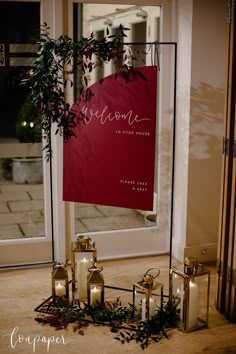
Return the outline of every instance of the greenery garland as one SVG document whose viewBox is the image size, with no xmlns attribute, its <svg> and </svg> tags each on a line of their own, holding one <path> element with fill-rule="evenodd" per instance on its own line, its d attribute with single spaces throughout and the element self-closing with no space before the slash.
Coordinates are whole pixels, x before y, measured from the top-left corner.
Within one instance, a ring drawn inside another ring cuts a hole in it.
<svg viewBox="0 0 236 354">
<path fill-rule="evenodd" d="M 48 324 L 58 330 L 67 329 L 69 324 L 73 324 L 73 332 L 84 336 L 84 329 L 91 324 L 101 325 L 110 327 L 111 332 L 116 334 L 115 339 L 120 341 L 121 344 L 128 343 L 132 341 L 139 343 L 142 349 L 146 349 L 151 342 L 157 342 L 164 338 L 168 338 L 168 329 L 176 326 L 179 320 L 179 316 L 177 307 L 178 303 L 174 300 L 169 300 L 158 309 L 150 321 L 141 321 L 134 319 L 134 312 L 141 312 L 141 310 L 136 308 L 130 304 L 126 307 L 122 306 L 119 297 L 113 302 L 106 302 L 102 305 L 99 304 L 91 306 L 84 303 L 71 304 L 61 300 L 55 304 L 52 300 L 43 304 L 43 308 L 39 308 L 38 311 L 48 313 L 34 319 L 42 325 Z"/>
<path fill-rule="evenodd" d="M 93 32 L 88 38 L 83 38 L 77 42 L 73 42 L 71 38 L 67 36 L 61 36 L 57 39 L 51 39 L 49 36 L 49 28 L 45 22 L 42 28 L 40 38 L 38 42 L 39 46 L 38 56 L 26 79 L 21 82 L 30 86 L 32 102 L 37 108 L 40 114 L 37 118 L 36 126 L 41 125 L 43 132 L 43 137 L 45 141 L 44 148 L 46 152 L 46 158 L 49 159 L 52 153 L 51 146 L 51 127 L 54 122 L 56 125 L 55 134 L 60 134 L 65 140 L 69 140 L 74 134 L 72 129 L 75 124 L 69 115 L 70 104 L 66 102 L 65 91 L 67 85 L 73 86 L 73 75 L 79 68 L 81 75 L 81 92 L 87 87 L 88 83 L 87 75 L 96 67 L 101 65 L 105 62 L 113 61 L 117 71 L 126 70 L 127 66 L 123 64 L 123 57 L 124 53 L 123 46 L 123 40 L 126 36 L 124 32 L 128 29 L 120 25 L 117 35 L 109 35 L 108 29 L 104 38 L 97 40 Z"/>
</svg>

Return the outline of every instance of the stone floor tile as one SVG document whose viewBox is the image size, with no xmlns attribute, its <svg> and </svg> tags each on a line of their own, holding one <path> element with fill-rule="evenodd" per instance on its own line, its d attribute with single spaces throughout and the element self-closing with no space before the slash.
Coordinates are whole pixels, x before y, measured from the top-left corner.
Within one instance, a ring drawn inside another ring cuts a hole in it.
<svg viewBox="0 0 236 354">
<path fill-rule="evenodd" d="M 9 212 L 9 208 L 8 208 L 6 203 L 2 202 L 0 202 L 0 212 L 3 213 L 8 213 Z"/>
<path fill-rule="evenodd" d="M 24 223 L 26 222 L 33 223 L 44 222 L 44 218 L 40 211 L 35 210 L 35 211 L 24 212 L 4 213 L 0 213 L 0 226 L 3 225 L 7 225 Z"/>
<path fill-rule="evenodd" d="M 116 225 L 118 229 L 129 228 L 135 228 L 144 227 L 145 225 L 144 217 L 140 214 L 136 214 L 132 215 L 127 215 L 120 217 L 116 219 Z"/>
<path fill-rule="evenodd" d="M 95 204 L 88 203 L 84 203 L 76 202 L 75 205 L 76 209 L 78 207 L 90 206 Z"/>
<path fill-rule="evenodd" d="M 6 239 L 21 238 L 23 236 L 18 226 L 19 225 L 2 225 L 0 228 L 0 238 L 1 240 Z"/>
<path fill-rule="evenodd" d="M 140 227 L 144 226 L 144 220 L 142 216 L 138 217 L 134 216 L 130 215 L 132 216 L 118 216 L 120 217 L 110 216 L 102 218 L 82 218 L 81 221 L 91 232 L 100 231 L 116 230 L 121 229 Z"/>
<path fill-rule="evenodd" d="M 14 191 L 10 191 L 12 192 L 4 192 L 0 193 L 0 201 L 9 201 L 26 200 L 30 200 L 30 198 L 29 194 L 25 191 L 18 191 L 17 193 Z"/>
<path fill-rule="evenodd" d="M 40 211 L 38 210 L 30 210 L 30 211 L 15 213 L 13 213 L 14 221 L 17 223 L 26 223 L 24 222 L 35 223 L 44 222 L 44 217 Z"/>
<path fill-rule="evenodd" d="M 44 193 L 42 188 L 42 190 L 40 189 L 38 190 L 29 190 L 28 193 L 30 195 L 31 199 L 35 200 L 44 199 Z"/>
<path fill-rule="evenodd" d="M 101 211 L 102 212 L 104 216 L 109 216 L 122 215 L 120 216 L 126 215 L 135 214 L 135 210 L 130 209 L 126 208 L 117 207 L 105 206 L 97 205 L 97 209 Z"/>
<path fill-rule="evenodd" d="M 21 201 L 9 202 L 9 207 L 12 212 L 17 211 L 24 211 L 37 210 L 44 209 L 44 204 L 42 200 L 32 200 L 30 201 Z"/>
<path fill-rule="evenodd" d="M 102 218 L 82 218 L 82 222 L 85 226 L 86 228 L 92 232 L 99 231 L 113 230 L 116 229 L 116 225 L 115 218 L 113 217 L 106 217 Z"/>
<path fill-rule="evenodd" d="M 75 216 L 76 218 L 93 217 L 101 217 L 105 215 L 97 209 L 96 206 L 92 205 L 88 205 L 86 206 L 76 206 L 75 209 Z"/>
<path fill-rule="evenodd" d="M 9 183 L 2 183 L 2 181 L 0 181 L 0 189 L 2 192 L 6 192 L 17 191 L 15 192 L 22 191 L 29 191 L 42 190 L 43 192 L 43 185 L 41 184 L 16 184 L 8 182 Z"/>
<path fill-rule="evenodd" d="M 90 230 L 78 219 L 76 219 L 75 222 L 75 233 L 88 233 Z"/>
<path fill-rule="evenodd" d="M 12 213 L 0 213 L 0 225 L 11 225 L 13 222 Z"/>
<path fill-rule="evenodd" d="M 45 236 L 45 228 L 44 223 L 23 223 L 25 224 L 20 224 L 20 228 L 21 228 L 23 233 L 25 237 L 40 237 Z"/>
</svg>

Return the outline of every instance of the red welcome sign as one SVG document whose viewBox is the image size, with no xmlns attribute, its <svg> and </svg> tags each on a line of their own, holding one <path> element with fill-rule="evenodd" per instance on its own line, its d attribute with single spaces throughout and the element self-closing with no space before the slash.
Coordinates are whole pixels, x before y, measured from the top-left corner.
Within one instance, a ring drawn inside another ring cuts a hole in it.
<svg viewBox="0 0 236 354">
<path fill-rule="evenodd" d="M 78 99 L 71 108 L 70 113 L 75 118 L 76 124 L 74 131 L 77 137 L 72 137 L 68 142 L 64 142 L 63 191 L 63 199 L 67 201 L 80 202 L 138 209 L 149 210 L 153 209 L 155 151 L 156 114 L 157 80 L 157 66 L 137 68 L 123 73 L 113 74 L 107 77 L 101 82 L 97 82 L 85 91 Z"/>
</svg>

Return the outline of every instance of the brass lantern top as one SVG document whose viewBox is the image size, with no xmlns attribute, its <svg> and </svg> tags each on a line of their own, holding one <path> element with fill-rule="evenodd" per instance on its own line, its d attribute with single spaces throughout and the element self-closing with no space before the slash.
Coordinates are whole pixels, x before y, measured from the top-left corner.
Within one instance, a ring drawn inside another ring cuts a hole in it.
<svg viewBox="0 0 236 354">
<path fill-rule="evenodd" d="M 198 262 L 197 258 L 193 257 L 185 257 L 184 264 L 184 272 L 189 275 L 194 274 L 200 273 L 200 272 L 204 271 L 204 268 L 202 264 Z"/>
<path fill-rule="evenodd" d="M 78 236 L 77 239 L 74 244 L 75 248 L 75 250 L 94 250 L 95 248 L 95 242 L 93 242 L 91 238 L 87 236 L 81 235 L 82 236 Z"/>
<path fill-rule="evenodd" d="M 93 265 L 88 268 L 88 270 L 91 274 L 95 275 L 95 278 L 97 274 L 99 278 L 102 278 L 102 275 L 100 273 L 102 272 L 103 268 L 102 266 L 98 266 L 94 263 Z"/>
<path fill-rule="evenodd" d="M 160 270 L 159 269 L 154 267 L 147 270 L 143 276 L 141 281 L 137 282 L 137 285 L 143 287 L 143 288 L 148 290 L 152 290 L 156 288 L 156 283 L 155 285 L 154 279 L 160 274 Z M 150 272 L 155 269 L 158 271 L 154 275 L 150 273 Z"/>
<path fill-rule="evenodd" d="M 52 277 L 53 280 L 62 280 L 60 279 L 68 280 L 68 274 L 66 269 L 66 265 L 64 264 L 58 263 L 53 266 Z"/>
</svg>

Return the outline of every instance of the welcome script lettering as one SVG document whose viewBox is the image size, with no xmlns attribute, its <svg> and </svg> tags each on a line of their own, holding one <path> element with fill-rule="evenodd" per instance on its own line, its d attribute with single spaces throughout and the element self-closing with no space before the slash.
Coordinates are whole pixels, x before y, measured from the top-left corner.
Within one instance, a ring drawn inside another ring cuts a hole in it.
<svg viewBox="0 0 236 354">
<path fill-rule="evenodd" d="M 90 124 L 93 119 L 99 119 L 102 125 L 103 125 L 108 122 L 116 121 L 120 121 L 122 120 L 127 121 L 128 125 L 131 126 L 135 124 L 135 123 L 139 123 L 143 121 L 151 121 L 151 119 L 149 118 L 140 118 L 138 114 L 133 114 L 135 113 L 131 110 L 125 113 L 122 113 L 118 111 L 113 112 L 109 112 L 108 110 L 108 106 L 104 106 L 104 107 L 101 111 L 97 110 L 94 110 L 84 105 L 82 108 L 81 115 L 86 118 L 84 121 L 85 124 Z"/>
</svg>

